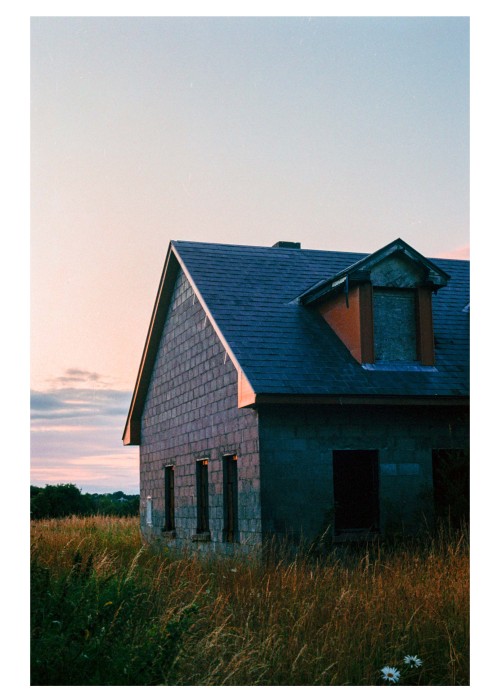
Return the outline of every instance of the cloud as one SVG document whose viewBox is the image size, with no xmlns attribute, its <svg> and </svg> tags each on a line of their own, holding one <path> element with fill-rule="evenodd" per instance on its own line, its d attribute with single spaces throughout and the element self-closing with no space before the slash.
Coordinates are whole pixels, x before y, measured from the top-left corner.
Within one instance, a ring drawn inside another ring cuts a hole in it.
<svg viewBox="0 0 500 700">
<path fill-rule="evenodd" d="M 138 448 L 124 447 L 121 440 L 131 397 L 131 393 L 107 388 L 67 387 L 46 391 L 31 391 L 31 483 L 42 486 L 48 483 L 74 483 L 84 491 L 103 492 L 121 490 L 131 493 L 139 493 Z M 68 370 L 67 374 L 72 372 L 76 378 L 81 376 L 85 381 L 94 374 L 77 370 Z"/>
<path fill-rule="evenodd" d="M 438 257 L 445 259 L 453 259 L 470 260 L 470 245 L 465 245 L 465 246 L 441 253 Z"/>
<path fill-rule="evenodd" d="M 110 378 L 98 373 L 79 368 L 67 368 L 63 375 L 53 378 L 50 382 L 53 389 L 75 386 L 87 385 L 93 388 L 100 388 L 108 386 L 111 384 Z"/>
<path fill-rule="evenodd" d="M 31 391 L 31 416 L 32 424 L 40 423 L 48 425 L 52 421 L 75 425 L 79 422 L 84 425 L 89 421 L 94 422 L 98 416 L 102 419 L 113 416 L 123 416 L 123 424 L 125 422 L 132 393 L 110 389 L 88 388 L 64 388 L 48 392 Z"/>
<path fill-rule="evenodd" d="M 70 368 L 66 370 L 65 377 L 72 378 L 82 381 L 99 381 L 102 376 L 95 372 L 89 372 L 89 371 L 76 368 Z"/>
<path fill-rule="evenodd" d="M 99 452 L 105 445 L 96 445 L 96 451 L 71 457 L 64 453 L 60 456 L 53 454 L 44 458 L 40 457 L 31 468 L 31 484 L 43 487 L 47 484 L 74 483 L 85 492 L 113 492 L 121 489 L 126 493 L 139 493 L 139 483 L 138 454 L 137 449 L 122 448 L 120 451 L 116 449 L 110 449 Z"/>
</svg>

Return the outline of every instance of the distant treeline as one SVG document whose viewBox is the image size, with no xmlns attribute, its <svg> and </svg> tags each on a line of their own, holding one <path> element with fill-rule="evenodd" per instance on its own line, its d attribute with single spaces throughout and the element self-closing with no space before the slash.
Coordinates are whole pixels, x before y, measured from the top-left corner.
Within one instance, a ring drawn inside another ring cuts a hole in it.
<svg viewBox="0 0 500 700">
<path fill-rule="evenodd" d="M 74 484 L 60 484 L 58 485 L 47 485 L 43 487 L 30 486 L 30 501 L 31 519 L 57 518 L 72 515 L 91 515 L 96 514 L 118 516 L 134 516 L 139 514 L 139 495 L 127 495 L 121 491 L 108 494 L 83 494 Z"/>
</svg>

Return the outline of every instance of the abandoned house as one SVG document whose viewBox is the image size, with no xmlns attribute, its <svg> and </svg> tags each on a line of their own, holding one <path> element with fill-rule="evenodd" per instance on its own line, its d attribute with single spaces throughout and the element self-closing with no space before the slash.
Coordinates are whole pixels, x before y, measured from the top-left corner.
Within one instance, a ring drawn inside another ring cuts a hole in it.
<svg viewBox="0 0 500 700">
<path fill-rule="evenodd" d="M 400 239 L 369 255 L 301 249 L 299 243 L 279 242 L 273 248 L 174 241 L 169 246 L 123 437 L 124 445 L 140 445 L 140 517 L 144 539 L 161 538 L 171 546 L 186 546 L 218 551 L 262 544 L 268 536 L 314 539 L 326 531 L 337 541 L 400 530 L 410 533 L 433 520 L 436 511 L 445 509 L 450 485 L 468 496 L 469 261 L 426 258 Z M 454 473 L 442 468 L 452 462 Z"/>
</svg>

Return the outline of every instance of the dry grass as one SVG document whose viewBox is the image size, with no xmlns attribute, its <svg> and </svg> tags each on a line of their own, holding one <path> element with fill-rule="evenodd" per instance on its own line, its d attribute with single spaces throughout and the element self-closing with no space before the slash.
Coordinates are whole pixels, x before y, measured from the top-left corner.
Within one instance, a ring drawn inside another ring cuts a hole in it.
<svg viewBox="0 0 500 700">
<path fill-rule="evenodd" d="M 379 685 L 381 667 L 388 664 L 403 670 L 401 683 L 425 685 L 468 685 L 469 591 L 469 563 L 468 540 L 464 534 L 397 546 L 381 546 L 319 560 L 300 555 L 264 564 L 263 559 L 213 558 L 205 561 L 196 556 L 156 552 L 141 546 L 137 520 L 95 517 L 36 522 L 32 525 L 33 557 L 57 577 L 71 570 L 77 550 L 85 563 L 90 556 L 95 577 L 105 577 L 114 574 L 131 578 L 148 593 L 151 613 L 157 615 L 164 630 L 187 609 L 195 611 L 174 662 L 176 683 L 186 685 Z M 424 661 L 422 668 L 405 674 L 402 661 L 405 654 L 416 654 Z"/>
<path fill-rule="evenodd" d="M 138 524 L 138 517 L 122 518 L 98 515 L 89 517 L 72 516 L 60 519 L 48 519 L 31 522 L 31 544 L 32 552 L 41 564 L 49 567 L 53 573 L 66 572 L 71 568 L 75 552 L 78 551 L 86 559 L 91 553 L 95 562 L 112 562 L 115 570 L 128 566 L 141 548 L 141 540 Z"/>
</svg>

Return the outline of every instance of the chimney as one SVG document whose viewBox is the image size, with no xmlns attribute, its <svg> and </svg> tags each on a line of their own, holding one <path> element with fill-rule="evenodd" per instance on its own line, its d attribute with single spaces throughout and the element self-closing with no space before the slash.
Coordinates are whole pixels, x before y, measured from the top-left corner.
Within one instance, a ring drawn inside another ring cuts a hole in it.
<svg viewBox="0 0 500 700">
<path fill-rule="evenodd" d="M 295 249 L 299 249 L 301 248 L 301 244 L 300 242 L 278 241 L 271 247 L 276 248 L 284 248 Z"/>
</svg>

